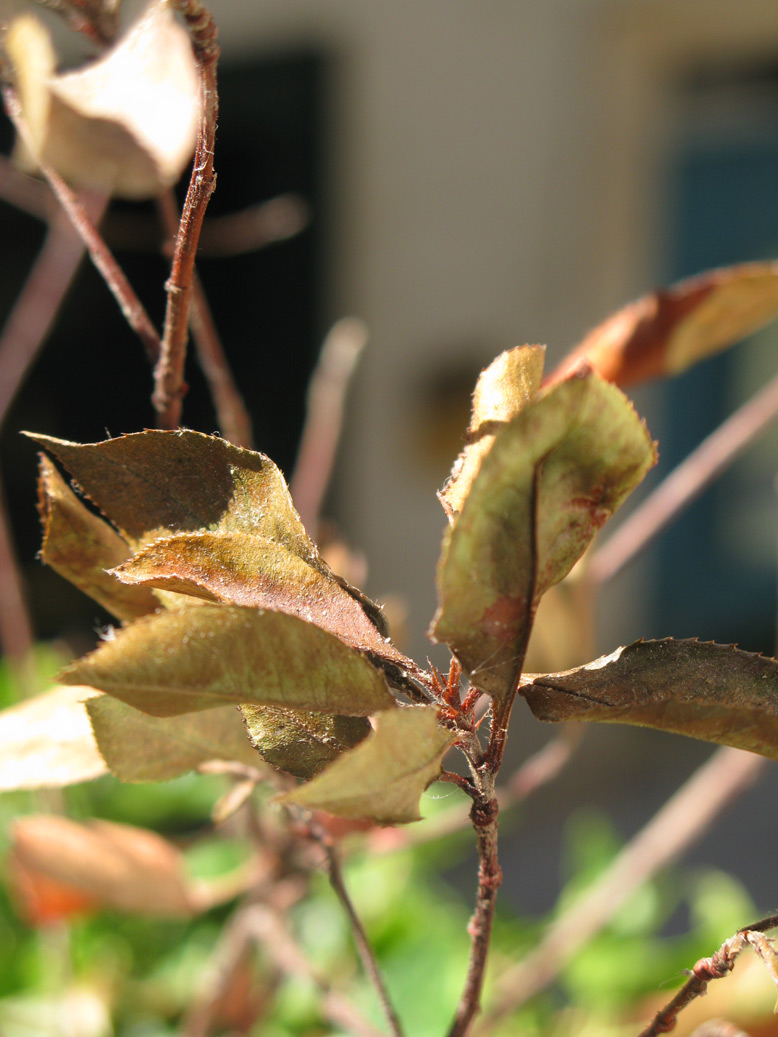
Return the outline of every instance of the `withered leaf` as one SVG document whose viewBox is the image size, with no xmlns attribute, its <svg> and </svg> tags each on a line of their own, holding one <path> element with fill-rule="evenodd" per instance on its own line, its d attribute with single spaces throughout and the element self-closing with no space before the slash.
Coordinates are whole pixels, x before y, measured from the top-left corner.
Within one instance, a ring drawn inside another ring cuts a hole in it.
<svg viewBox="0 0 778 1037">
<path fill-rule="evenodd" d="M 594 535 L 656 461 L 653 444 L 627 398 L 615 387 L 586 369 L 539 395 L 499 432 L 490 451 L 484 458 L 458 520 L 446 535 L 438 568 L 439 607 L 430 636 L 451 646 L 476 687 L 498 698 L 509 698 L 515 691 L 537 602 L 548 588 L 562 580 L 582 554 Z"/>
<path fill-rule="evenodd" d="M 40 511 L 44 532 L 41 554 L 43 561 L 121 620 L 131 620 L 154 611 L 160 605 L 150 589 L 125 585 L 117 577 L 105 571 L 124 562 L 130 553 L 127 545 L 110 525 L 88 510 L 68 487 L 51 462 L 41 454 L 38 490 Z"/>
<path fill-rule="evenodd" d="M 0 791 L 66 786 L 92 780 L 108 772 L 106 764 L 95 742 L 84 702 L 99 694 L 93 688 L 76 686 L 57 688 L 0 712 Z"/>
<path fill-rule="evenodd" d="M 165 718 L 150 716 L 109 695 L 97 694 L 90 689 L 92 696 L 86 704 L 96 744 L 111 773 L 123 781 L 132 782 L 166 781 L 212 760 L 233 761 L 257 767 L 259 761 L 249 741 L 238 708 L 231 706 Z"/>
<path fill-rule="evenodd" d="M 419 801 L 425 789 L 439 775 L 443 757 L 457 735 L 439 725 L 435 707 L 418 706 L 404 708 L 379 715 L 375 731 L 355 748 L 344 753 L 319 775 L 281 798 L 281 802 L 329 812 L 349 819 L 368 819 L 380 824 L 397 824 L 420 820 Z"/>
<path fill-rule="evenodd" d="M 538 720 L 579 720 L 647 726 L 751 751 L 778 760 L 778 661 L 729 646 L 688 640 L 664 640 L 636 642 L 579 668 L 535 677 L 519 689 Z"/>
<path fill-rule="evenodd" d="M 465 447 L 456 462 L 449 478 L 439 495 L 446 512 L 452 520 L 460 512 L 483 458 L 489 451 L 500 428 L 515 417 L 539 390 L 542 378 L 545 347 L 526 345 L 502 352 L 481 374 L 474 390 L 471 420 L 467 432 Z"/>
<path fill-rule="evenodd" d="M 96 904 L 129 913 L 167 917 L 189 916 L 197 909 L 196 898 L 186 879 L 183 857 L 173 845 L 150 831 L 100 820 L 81 823 L 59 816 L 31 815 L 15 821 L 12 830 L 11 866 L 18 878 L 21 871 L 28 883 L 34 883 L 36 875 L 82 892 Z"/>
<path fill-rule="evenodd" d="M 82 69 L 55 75 L 55 58 L 47 30 L 39 20 L 30 15 L 18 16 L 9 26 L 6 42 L 29 136 L 25 163 L 46 163 L 78 186 L 133 198 L 154 196 L 176 183 L 194 151 L 199 118 L 197 71 L 188 34 L 176 21 L 169 4 L 156 0 L 116 46 L 99 60 Z"/>
<path fill-rule="evenodd" d="M 301 778 L 311 778 L 345 751 L 363 740 L 373 730 L 367 717 L 333 715 L 267 706 L 242 705 L 240 709 L 244 717 L 251 743 L 263 759 L 274 767 Z"/>
<path fill-rule="evenodd" d="M 403 664 L 409 661 L 384 638 L 367 615 L 363 606 L 326 568 L 313 566 L 280 543 L 252 534 L 234 530 L 180 534 L 158 540 L 147 546 L 114 571 L 119 580 L 129 585 L 154 587 L 238 605 L 268 608 L 295 615 L 336 635 L 348 644 L 363 650 L 371 650 Z"/>
<path fill-rule="evenodd" d="M 567 376 L 584 360 L 606 379 L 624 386 L 656 377 L 677 375 L 704 358 L 736 343 L 778 315 L 778 262 L 759 262 L 712 270 L 678 283 L 667 290 L 651 293 L 626 306 L 590 332 L 549 377 L 552 382 Z"/>
<path fill-rule="evenodd" d="M 350 715 L 366 715 L 395 706 L 381 672 L 359 654 L 325 631 L 288 614 L 237 606 L 204 605 L 159 613 L 139 620 L 66 669 L 61 676 L 63 683 L 92 685 L 153 716 L 171 716 L 233 703 L 272 705 Z"/>
<path fill-rule="evenodd" d="M 92 444 L 79 444 L 40 435 L 30 437 L 59 458 L 86 494 L 130 542 L 134 548 L 175 532 L 195 532 L 209 529 L 252 533 L 280 543 L 312 565 L 323 565 L 294 508 L 282 474 L 270 459 L 259 453 L 239 448 L 219 438 L 187 430 L 168 431 L 147 430 Z"/>
</svg>

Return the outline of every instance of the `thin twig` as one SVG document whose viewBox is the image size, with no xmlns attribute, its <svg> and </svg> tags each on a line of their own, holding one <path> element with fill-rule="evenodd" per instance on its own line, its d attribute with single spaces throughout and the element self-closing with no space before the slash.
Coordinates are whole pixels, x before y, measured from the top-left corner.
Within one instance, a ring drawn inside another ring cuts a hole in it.
<svg viewBox="0 0 778 1037">
<path fill-rule="evenodd" d="M 235 256 L 260 250 L 272 244 L 286 240 L 298 234 L 307 227 L 310 220 L 310 210 L 303 198 L 293 193 L 285 193 L 263 202 L 248 206 L 240 211 L 209 219 L 204 226 L 200 243 L 200 253 L 212 257 Z"/>
<path fill-rule="evenodd" d="M 87 249 L 93 262 L 111 291 L 130 326 L 140 337 L 152 362 L 156 359 L 159 352 L 159 336 L 144 308 L 93 222 L 89 218 L 77 196 L 73 191 L 51 167 L 39 161 L 39 168 Z M 7 85 L 2 88 L 6 112 L 23 140 L 30 140 L 15 89 Z"/>
<path fill-rule="evenodd" d="M 9 519 L 2 490 L 2 480 L 0 480 L 0 645 L 10 664 L 21 697 L 27 697 L 37 691 L 33 657 L 34 637 L 22 578 L 16 558 L 11 533 Z"/>
<path fill-rule="evenodd" d="M 367 341 L 367 330 L 363 322 L 355 318 L 344 318 L 334 325 L 325 339 L 309 386 L 306 421 L 290 487 L 295 505 L 306 528 L 315 539 L 322 504 L 331 476 L 341 432 L 346 392 L 358 359 Z"/>
<path fill-rule="evenodd" d="M 222 435 L 233 444 L 248 448 L 253 447 L 253 435 L 250 417 L 241 394 L 234 379 L 197 271 L 192 271 L 192 291 L 189 321 L 198 357 L 210 391 Z M 173 192 L 167 192 L 158 201 L 158 209 L 166 234 L 172 239 L 175 235 L 180 222 Z"/>
<path fill-rule="evenodd" d="M 159 426 L 172 429 L 179 426 L 185 389 L 184 368 L 188 331 L 189 310 L 197 245 L 206 207 L 216 185 L 213 154 L 218 107 L 217 79 L 216 72 L 219 51 L 216 28 L 210 13 L 196 0 L 176 0 L 175 6 L 182 14 L 191 34 L 198 70 L 201 113 L 192 172 L 177 235 L 170 275 L 165 287 L 168 294 L 160 356 L 154 374 L 155 389 L 152 398 Z"/>
<path fill-rule="evenodd" d="M 570 960 L 610 919 L 636 888 L 678 857 L 699 839 L 729 804 L 756 780 L 769 764 L 765 758 L 740 750 L 724 747 L 717 750 L 664 805 L 620 853 L 595 883 L 582 895 L 581 899 L 552 924 L 537 947 L 522 961 L 511 967 L 498 981 L 496 1004 L 486 1015 L 480 1034 L 490 1033 L 499 1020 L 551 984 Z"/>
<path fill-rule="evenodd" d="M 643 549 L 742 453 L 744 449 L 778 417 L 778 375 L 737 410 L 699 445 L 635 510 L 606 542 L 594 552 L 587 571 L 587 579 L 596 585 L 606 583 Z"/>
<path fill-rule="evenodd" d="M 54 200 L 46 184 L 20 173 L 10 158 L 0 155 L 0 199 L 17 209 L 44 222 L 49 222 L 56 207 Z"/>
<path fill-rule="evenodd" d="M 737 958 L 746 945 L 750 945 L 764 962 L 776 982 L 776 952 L 773 943 L 764 936 L 765 931 L 778 927 L 778 916 L 772 915 L 740 930 L 724 942 L 717 952 L 710 957 L 698 960 L 692 968 L 690 978 L 663 1009 L 657 1013 L 649 1025 L 637 1037 L 653 1037 L 670 1032 L 675 1028 L 678 1014 L 695 999 L 705 994 L 710 981 L 723 978 L 731 972 Z"/>
</svg>

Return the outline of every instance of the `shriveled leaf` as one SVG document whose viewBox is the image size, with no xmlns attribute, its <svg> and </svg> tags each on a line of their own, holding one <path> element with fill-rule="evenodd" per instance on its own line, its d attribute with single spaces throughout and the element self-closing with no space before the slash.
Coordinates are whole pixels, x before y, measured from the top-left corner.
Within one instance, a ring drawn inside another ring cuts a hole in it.
<svg viewBox="0 0 778 1037">
<path fill-rule="evenodd" d="M 131 782 L 152 782 L 169 780 L 212 760 L 234 761 L 254 767 L 260 762 L 248 739 L 240 713 L 234 705 L 175 717 L 152 717 L 111 696 L 92 693 L 86 707 L 99 751 L 111 772 L 121 780 Z"/>
<path fill-rule="evenodd" d="M 456 461 L 449 478 L 439 496 L 446 511 L 452 521 L 460 511 L 484 457 L 492 447 L 496 434 L 504 424 L 513 419 L 534 396 L 541 385 L 545 346 L 520 346 L 502 353 L 480 374 L 474 391 L 471 420 L 467 431 L 465 447 Z"/>
<path fill-rule="evenodd" d="M 368 819 L 380 824 L 397 824 L 420 820 L 419 801 L 422 793 L 439 774 L 443 757 L 456 738 L 455 733 L 439 725 L 436 708 L 420 706 L 406 708 L 379 715 L 374 732 L 355 748 L 345 753 L 314 779 L 280 798 L 282 802 L 325 811 L 350 819 Z"/>
<path fill-rule="evenodd" d="M 736 343 L 778 315 L 778 262 L 759 262 L 712 270 L 678 283 L 667 290 L 651 293 L 626 306 L 590 332 L 551 375 L 550 381 L 556 381 L 566 376 L 584 360 L 606 379 L 624 386 L 656 377 L 677 375 L 699 361 Z"/>
<path fill-rule="evenodd" d="M 88 496 L 135 547 L 178 532 L 194 532 L 206 530 L 243 531 L 274 540 L 314 565 L 322 564 L 297 515 L 281 472 L 267 456 L 234 446 L 221 438 L 186 430 L 171 431 L 147 430 L 92 444 L 79 444 L 40 435 L 30 437 L 59 458 Z"/>
<path fill-rule="evenodd" d="M 271 705 L 351 715 L 367 715 L 393 707 L 394 701 L 380 672 L 363 657 L 326 631 L 287 614 L 236 606 L 206 605 L 159 613 L 136 621 L 83 659 L 69 666 L 60 677 L 64 683 L 92 685 L 149 714 L 164 717 L 235 703 Z"/>
<path fill-rule="evenodd" d="M 177 181 L 194 152 L 199 118 L 197 70 L 188 33 L 177 24 L 169 4 L 156 0 L 121 41 L 100 59 L 80 70 L 57 75 L 52 45 L 43 23 L 29 14 L 16 18 L 9 27 L 6 43 L 29 135 L 27 161 L 47 164 L 78 186 L 133 198 L 157 195 Z"/>
<path fill-rule="evenodd" d="M 121 620 L 130 620 L 155 611 L 159 603 L 150 589 L 142 586 L 128 586 L 106 571 L 120 564 L 130 555 L 128 546 L 110 525 L 88 510 L 68 487 L 51 462 L 41 454 L 38 490 L 40 511 L 44 532 L 41 554 L 43 561 Z"/>
<path fill-rule="evenodd" d="M 458 520 L 445 537 L 438 572 L 439 607 L 430 636 L 448 644 L 457 655 L 475 686 L 497 698 L 511 697 L 516 687 L 536 607 L 543 593 L 568 573 L 598 530 L 640 481 L 656 459 L 653 444 L 627 398 L 616 388 L 586 369 L 534 399 L 498 434 L 477 475 Z"/>
<path fill-rule="evenodd" d="M 160 588 L 232 604 L 268 608 L 295 615 L 336 635 L 352 646 L 386 655 L 401 664 L 407 662 L 404 656 L 385 640 L 358 600 L 329 572 L 313 566 L 281 544 L 253 534 L 231 530 L 181 534 L 155 541 L 115 570 L 115 576 L 125 584 Z"/>
<path fill-rule="evenodd" d="M 265 761 L 275 767 L 301 778 L 311 778 L 345 751 L 362 741 L 372 730 L 369 719 L 358 716 L 341 716 L 264 706 L 242 705 L 241 709 L 251 743 Z"/>
<path fill-rule="evenodd" d="M 559 673 L 539 675 L 519 689 L 539 720 L 580 720 L 647 726 L 744 749 L 778 760 L 778 661 L 743 651 L 731 646 L 687 640 L 639 641 L 581 667 Z"/>
<path fill-rule="evenodd" d="M 108 772 L 107 767 L 96 745 L 84 703 L 98 694 L 92 687 L 60 687 L 0 712 L 0 791 L 64 786 L 92 780 Z"/>
<path fill-rule="evenodd" d="M 195 911 L 194 898 L 186 880 L 183 858 L 173 845 L 150 831 L 100 820 L 79 823 L 60 816 L 32 815 L 17 820 L 13 825 L 11 859 L 14 872 L 23 874 L 33 885 L 36 875 L 82 893 L 98 905 L 129 913 L 167 917 L 188 916 Z"/>
</svg>

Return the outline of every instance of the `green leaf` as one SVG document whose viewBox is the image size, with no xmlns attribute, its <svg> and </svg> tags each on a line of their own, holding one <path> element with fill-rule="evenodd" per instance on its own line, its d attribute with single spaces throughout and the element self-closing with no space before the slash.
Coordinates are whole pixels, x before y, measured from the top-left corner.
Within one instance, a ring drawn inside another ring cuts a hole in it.
<svg viewBox="0 0 778 1037">
<path fill-rule="evenodd" d="M 130 553 L 128 546 L 111 526 L 88 510 L 68 487 L 51 462 L 41 454 L 38 490 L 40 512 L 44 528 L 44 535 L 41 553 L 43 561 L 121 620 L 131 620 L 154 611 L 160 606 L 150 588 L 124 586 L 117 577 L 105 572 L 126 560 Z"/>
<path fill-rule="evenodd" d="M 170 431 L 148 430 L 93 444 L 80 444 L 38 435 L 30 437 L 59 458 L 84 491 L 134 547 L 177 532 L 193 532 L 211 529 L 250 532 L 282 544 L 295 554 L 315 565 L 322 564 L 315 547 L 308 537 L 295 510 L 281 472 L 267 456 L 234 446 L 223 439 L 187 430 Z"/>
<path fill-rule="evenodd" d="M 568 573 L 599 529 L 656 461 L 653 444 L 627 398 L 620 391 L 586 369 L 534 399 L 498 434 L 475 479 L 458 520 L 445 537 L 438 572 L 439 608 L 430 633 L 434 640 L 447 643 L 458 656 L 474 685 L 498 699 L 510 698 L 516 688 L 535 611 L 542 594 Z"/>
<path fill-rule="evenodd" d="M 519 689 L 537 718 L 550 721 L 579 720 L 647 726 L 747 750 L 778 760 L 778 661 L 725 645 L 670 639 L 635 642 L 580 668 L 538 676 Z"/>
<path fill-rule="evenodd" d="M 369 819 L 379 824 L 396 824 L 420 820 L 419 803 L 421 794 L 440 773 L 442 758 L 456 738 L 456 733 L 440 726 L 435 707 L 407 707 L 378 716 L 376 730 L 355 748 L 346 752 L 317 777 L 282 797 L 280 802 L 326 811 L 350 819 Z"/>
<path fill-rule="evenodd" d="M 240 713 L 235 705 L 173 717 L 152 717 L 110 696 L 92 693 L 93 697 L 85 704 L 99 751 L 111 772 L 124 782 L 153 782 L 169 780 L 212 760 L 234 761 L 256 767 L 260 762 L 247 737 Z"/>
<path fill-rule="evenodd" d="M 271 705 L 350 715 L 368 715 L 395 705 L 381 673 L 359 654 L 319 627 L 282 613 L 235 606 L 203 605 L 143 617 L 66 670 L 61 676 L 63 683 L 92 685 L 145 712 L 158 716 L 171 716 L 232 703 Z"/>
<path fill-rule="evenodd" d="M 456 462 L 449 479 L 438 496 L 452 521 L 460 511 L 483 459 L 492 447 L 497 431 L 517 415 L 536 394 L 541 385 L 545 348 L 541 346 L 520 346 L 502 353 L 480 374 L 474 391 L 471 420 L 467 432 L 465 447 Z"/>
<path fill-rule="evenodd" d="M 362 741 L 373 730 L 367 717 L 339 716 L 266 706 L 242 705 L 240 709 L 244 717 L 251 743 L 265 761 L 275 767 L 300 778 L 311 778 L 345 751 Z"/>
<path fill-rule="evenodd" d="M 76 686 L 57 688 L 0 712 L 0 791 L 66 786 L 92 780 L 105 774 L 107 768 L 95 742 L 84 702 L 98 694 L 93 688 Z"/>
</svg>

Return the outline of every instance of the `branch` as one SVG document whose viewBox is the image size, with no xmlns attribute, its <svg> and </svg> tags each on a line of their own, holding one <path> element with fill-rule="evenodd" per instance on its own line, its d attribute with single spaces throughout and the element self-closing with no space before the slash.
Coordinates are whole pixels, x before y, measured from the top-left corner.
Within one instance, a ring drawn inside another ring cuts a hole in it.
<svg viewBox="0 0 778 1037">
<path fill-rule="evenodd" d="M 179 426 L 185 388 L 184 375 L 189 309 L 194 273 L 195 254 L 206 207 L 216 184 L 213 160 L 214 144 L 218 107 L 216 69 L 219 52 L 216 27 L 210 14 L 197 0 L 176 0 L 175 6 L 182 14 L 191 34 L 198 67 L 201 115 L 192 172 L 177 235 L 170 276 L 165 286 L 168 296 L 160 356 L 154 374 L 155 387 L 152 399 L 160 427 L 172 429 Z"/>
<path fill-rule="evenodd" d="M 325 339 L 308 390 L 307 415 L 297 459 L 290 483 L 290 492 L 305 527 L 315 539 L 323 499 L 329 483 L 341 432 L 346 391 L 358 359 L 367 341 L 366 326 L 356 318 L 344 318 L 334 325 Z"/>
<path fill-rule="evenodd" d="M 705 994 L 709 983 L 714 980 L 723 978 L 731 972 L 737 958 L 746 945 L 752 946 L 766 966 L 774 982 L 778 987 L 778 958 L 773 941 L 764 936 L 764 931 L 778 927 L 778 915 L 772 915 L 739 931 L 723 943 L 719 950 L 710 957 L 698 960 L 693 967 L 690 978 L 663 1009 L 658 1012 L 649 1026 L 639 1033 L 639 1037 L 653 1037 L 670 1032 L 675 1028 L 678 1014 L 696 998 Z"/>
<path fill-rule="evenodd" d="M 723 746 L 715 752 L 667 802 L 619 854 L 605 871 L 570 909 L 554 922 L 533 952 L 503 974 L 498 983 L 496 1004 L 485 1017 L 484 1033 L 490 1033 L 499 1020 L 551 984 L 574 955 L 598 932 L 604 927 L 634 890 L 679 856 L 699 839 L 723 810 L 754 782 L 770 763 L 764 757 Z"/>
<path fill-rule="evenodd" d="M 222 435 L 233 444 L 248 448 L 253 447 L 253 436 L 251 422 L 245 403 L 234 379 L 198 274 L 193 269 L 191 305 L 189 320 L 200 364 L 204 373 L 214 405 Z M 158 210 L 166 233 L 171 239 L 175 236 L 179 223 L 176 202 L 172 192 L 168 192 L 158 200 Z"/>
<path fill-rule="evenodd" d="M 679 465 L 662 482 L 632 513 L 606 542 L 594 552 L 586 574 L 593 584 L 603 584 L 612 578 L 643 549 L 742 453 L 744 449 L 778 417 L 778 375 L 753 396 L 712 433 Z"/>
<path fill-rule="evenodd" d="M 111 291 L 130 326 L 140 337 L 152 362 L 158 357 L 160 343 L 158 334 L 139 299 L 75 193 L 53 169 L 44 163 L 39 163 L 39 168 L 87 249 L 93 262 Z M 5 110 L 21 138 L 29 145 L 29 136 L 15 89 L 7 85 L 2 88 Z"/>
</svg>

